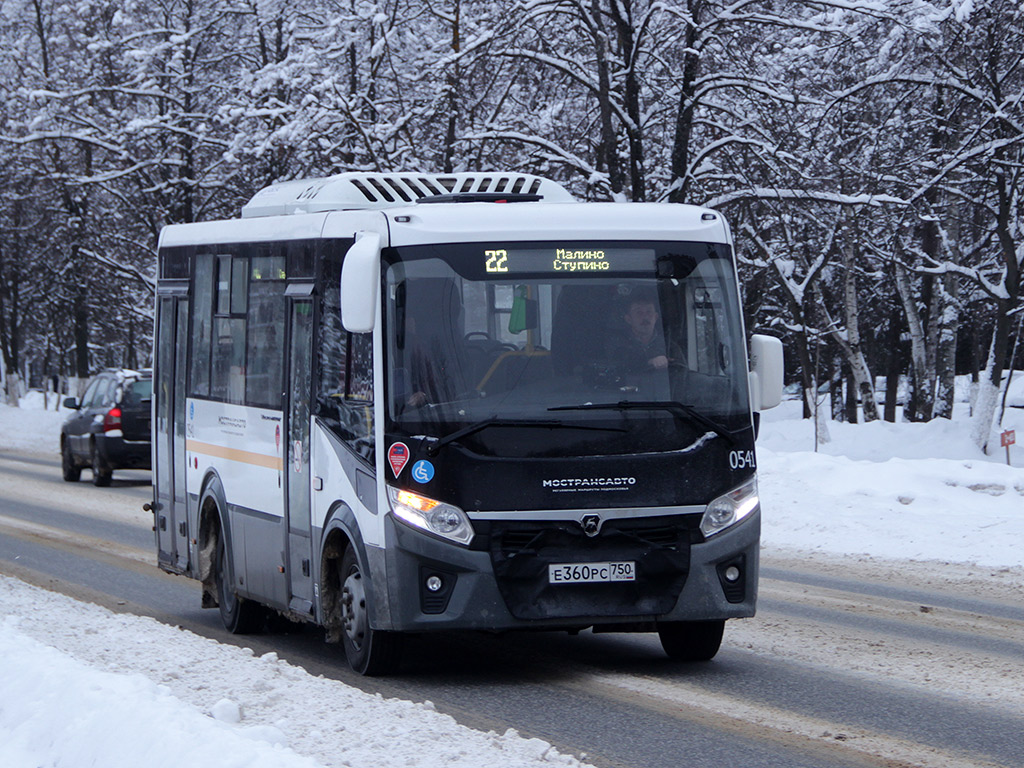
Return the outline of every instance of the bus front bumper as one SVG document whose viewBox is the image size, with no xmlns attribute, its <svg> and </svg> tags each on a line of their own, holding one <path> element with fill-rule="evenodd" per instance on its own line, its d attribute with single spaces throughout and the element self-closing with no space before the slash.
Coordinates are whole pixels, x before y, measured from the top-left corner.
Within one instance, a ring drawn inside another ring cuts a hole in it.
<svg viewBox="0 0 1024 768">
<path fill-rule="evenodd" d="M 492 551 L 468 549 L 426 535 L 386 516 L 387 536 L 396 545 L 379 553 L 385 557 L 388 576 L 387 609 L 380 614 L 379 628 L 400 631 L 460 630 L 579 629 L 594 626 L 613 631 L 618 624 L 625 630 L 658 622 L 719 620 L 754 616 L 759 565 L 760 511 L 712 538 L 688 544 L 688 554 L 655 552 L 648 543 L 640 543 L 632 550 L 615 547 L 616 559 L 637 561 L 636 581 L 632 583 L 594 583 L 558 585 L 548 584 L 548 564 L 606 561 L 597 543 L 590 552 L 566 547 L 554 539 L 547 550 L 537 545 L 526 557 L 531 567 L 510 570 Z"/>
</svg>

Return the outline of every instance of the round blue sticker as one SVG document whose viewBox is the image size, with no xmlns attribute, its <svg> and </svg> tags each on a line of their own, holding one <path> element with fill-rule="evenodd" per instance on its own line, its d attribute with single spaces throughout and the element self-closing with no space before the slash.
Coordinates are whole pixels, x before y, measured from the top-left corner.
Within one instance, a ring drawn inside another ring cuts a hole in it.
<svg viewBox="0 0 1024 768">
<path fill-rule="evenodd" d="M 411 472 L 413 479 L 422 484 L 430 481 L 434 476 L 435 471 L 432 463 L 426 460 L 419 460 L 414 464 Z"/>
</svg>

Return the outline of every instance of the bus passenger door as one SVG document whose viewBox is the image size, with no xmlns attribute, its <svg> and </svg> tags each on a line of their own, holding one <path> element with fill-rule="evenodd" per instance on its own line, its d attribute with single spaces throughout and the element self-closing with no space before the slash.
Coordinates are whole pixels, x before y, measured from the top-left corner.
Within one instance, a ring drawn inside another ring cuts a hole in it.
<svg viewBox="0 0 1024 768">
<path fill-rule="evenodd" d="M 153 479 L 155 508 L 154 521 L 158 552 L 158 563 L 165 569 L 181 573 L 189 569 L 187 502 L 185 486 L 185 388 L 188 310 L 188 300 L 182 297 L 163 296 L 159 300 L 157 322 L 157 355 L 154 383 L 153 460 Z"/>
<path fill-rule="evenodd" d="M 288 567 L 290 591 L 289 607 L 296 612 L 309 614 L 313 605 L 311 520 L 310 505 L 310 439 L 313 306 L 311 300 L 292 298 L 289 303 L 289 352 L 287 388 L 286 392 L 287 434 L 285 477 L 286 481 L 286 516 L 288 531 Z"/>
</svg>

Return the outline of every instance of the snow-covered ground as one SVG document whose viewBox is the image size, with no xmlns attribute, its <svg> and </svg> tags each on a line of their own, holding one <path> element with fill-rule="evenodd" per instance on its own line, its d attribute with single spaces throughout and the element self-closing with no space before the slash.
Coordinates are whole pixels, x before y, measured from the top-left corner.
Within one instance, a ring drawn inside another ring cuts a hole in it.
<svg viewBox="0 0 1024 768">
<path fill-rule="evenodd" d="M 1024 408 L 1009 406 L 992 442 L 996 446 L 987 456 L 970 441 L 969 404 L 957 402 L 953 421 L 939 419 L 924 423 L 888 423 L 852 424 L 828 422 L 830 441 L 815 451 L 814 421 L 800 419 L 801 403 L 787 400 L 777 408 L 764 413 L 757 448 L 760 493 L 763 511 L 763 546 L 768 553 L 790 550 L 838 555 L 869 556 L 882 559 L 974 563 L 985 566 L 1024 567 L 1024 415 Z M 1019 443 L 1010 448 L 1010 466 L 1006 465 L 1006 450 L 999 447 L 998 431 L 1014 429 Z M 1015 375 L 1008 402 L 1024 407 L 1024 374 Z"/>
<path fill-rule="evenodd" d="M 118 614 L 7 578 L 0 578 L 0 767 L 23 768 L 93 765 L 160 768 L 185 762 L 198 767 L 381 766 L 580 765 L 579 761 L 536 739 L 474 731 L 435 711 L 431 704 L 384 699 L 305 672 L 269 654 L 262 657 L 140 617 Z M 786 402 L 763 416 L 758 454 L 766 555 L 918 561 L 941 571 L 949 563 L 1024 572 L 1024 445 L 1011 447 L 1011 467 L 1000 447 L 986 457 L 969 441 L 968 403 L 958 402 L 955 420 L 916 424 L 828 424 L 832 440 L 815 451 L 813 423 L 799 419 L 800 403 Z M 62 413 L 42 410 L 42 396 L 29 394 L 18 410 L 0 405 L 0 450 L 56 455 Z M 1024 443 L 1024 408 L 1008 408 L 1001 429 L 1014 429 Z M 1017 373 L 1007 402 L 1024 407 L 1024 374 Z M 146 649 L 163 648 L 158 658 Z"/>
<path fill-rule="evenodd" d="M 544 741 L 523 738 L 515 732 L 483 733 L 462 726 L 429 704 L 386 699 L 322 677 L 315 677 L 270 653 L 262 656 L 145 618 L 120 614 L 0 576 L 0 765 L 4 768 L 80 768 L 91 765 L 106 768 L 160 768 L 187 765 L 197 768 L 314 768 L 318 766 L 377 768 L 383 765 L 468 768 L 493 767 L 581 766 L 576 758 L 560 754 Z"/>
</svg>

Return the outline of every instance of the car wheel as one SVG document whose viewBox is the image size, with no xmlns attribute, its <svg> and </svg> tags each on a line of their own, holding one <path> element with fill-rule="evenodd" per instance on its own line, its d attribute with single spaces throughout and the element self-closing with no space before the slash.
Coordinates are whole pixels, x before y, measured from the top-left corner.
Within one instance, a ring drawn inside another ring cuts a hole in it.
<svg viewBox="0 0 1024 768">
<path fill-rule="evenodd" d="M 218 535 L 214 572 L 220 616 L 226 629 L 233 634 L 251 634 L 257 632 L 262 628 L 266 613 L 259 604 L 237 595 L 233 586 L 231 574 L 232 570 L 224 535 Z"/>
<path fill-rule="evenodd" d="M 81 468 L 76 465 L 70 448 L 69 442 L 66 439 L 62 441 L 62 447 L 61 451 L 62 457 L 62 471 L 63 479 L 68 482 L 76 482 L 80 480 L 81 472 Z"/>
<path fill-rule="evenodd" d="M 100 487 L 105 487 L 110 486 L 112 477 L 112 470 L 102 456 L 98 446 L 93 442 L 91 452 L 91 463 L 93 478 L 93 485 Z"/>
<path fill-rule="evenodd" d="M 395 671 L 400 663 L 402 637 L 397 633 L 372 629 L 369 622 L 367 585 L 353 548 L 349 546 L 343 557 L 340 572 L 341 586 L 342 640 L 348 662 L 355 672 L 368 676 L 385 675 Z"/>
<path fill-rule="evenodd" d="M 658 624 L 658 632 L 663 648 L 670 658 L 682 661 L 706 661 L 712 659 L 717 653 L 720 647 L 724 631 L 725 620 L 716 621 L 666 622 Z"/>
</svg>

